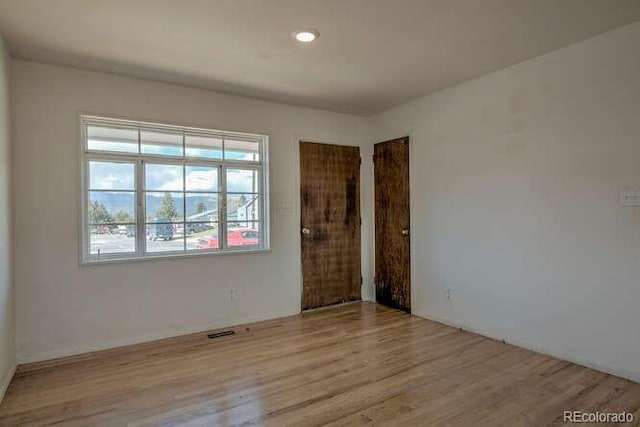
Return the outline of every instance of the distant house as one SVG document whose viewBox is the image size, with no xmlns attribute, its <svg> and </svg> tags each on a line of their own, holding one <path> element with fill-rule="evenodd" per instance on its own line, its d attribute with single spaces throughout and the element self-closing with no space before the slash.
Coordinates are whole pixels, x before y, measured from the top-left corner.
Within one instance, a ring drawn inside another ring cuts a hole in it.
<svg viewBox="0 0 640 427">
<path fill-rule="evenodd" d="M 248 227 L 252 226 L 252 221 L 259 221 L 259 215 L 258 196 L 256 195 L 244 204 L 236 208 L 236 210 L 228 213 L 227 217 L 227 221 L 241 227 Z"/>
</svg>

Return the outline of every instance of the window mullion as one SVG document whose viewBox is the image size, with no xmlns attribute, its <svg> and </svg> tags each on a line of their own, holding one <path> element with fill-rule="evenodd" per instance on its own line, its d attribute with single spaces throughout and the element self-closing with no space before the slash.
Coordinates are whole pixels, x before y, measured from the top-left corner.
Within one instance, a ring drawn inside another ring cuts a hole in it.
<svg viewBox="0 0 640 427">
<path fill-rule="evenodd" d="M 226 166 L 225 160 L 226 158 L 226 137 L 221 137 L 222 147 L 222 163 L 219 170 L 219 182 L 221 205 L 222 207 L 219 206 L 219 215 L 220 219 L 219 228 L 219 250 L 221 251 L 226 250 L 227 246 L 228 227 L 227 224 L 227 199 Z"/>
<path fill-rule="evenodd" d="M 219 236 L 218 240 L 220 244 L 218 249 L 222 251 L 227 249 L 227 238 L 228 234 L 227 219 L 227 193 L 226 170 L 224 164 L 220 166 L 219 173 L 219 185 L 220 191 L 219 196 L 221 203 L 219 203 Z"/>
<path fill-rule="evenodd" d="M 187 237 L 187 222 L 186 199 L 186 151 L 186 135 L 184 131 L 182 134 L 182 142 L 183 162 L 182 166 L 183 185 L 182 189 L 183 207 L 183 217 L 182 221 L 183 229 L 183 251 L 185 251 L 186 253 L 187 247 L 186 241 Z"/>
<path fill-rule="evenodd" d="M 136 166 L 136 184 L 137 208 L 136 212 L 137 226 L 136 238 L 137 244 L 136 252 L 138 256 L 143 256 L 146 252 L 146 228 L 145 224 L 146 208 L 144 201 L 145 187 L 145 164 L 143 159 L 139 157 Z M 138 128 L 138 140 L 139 154 L 140 156 L 141 141 L 141 132 Z"/>
<path fill-rule="evenodd" d="M 89 212 L 90 194 L 89 190 L 90 186 L 89 173 L 89 159 L 85 157 L 83 172 L 83 205 L 82 216 L 83 228 L 82 232 L 83 240 L 83 256 L 87 258 L 91 258 L 91 253 L 90 242 L 91 240 L 89 226 Z"/>
</svg>

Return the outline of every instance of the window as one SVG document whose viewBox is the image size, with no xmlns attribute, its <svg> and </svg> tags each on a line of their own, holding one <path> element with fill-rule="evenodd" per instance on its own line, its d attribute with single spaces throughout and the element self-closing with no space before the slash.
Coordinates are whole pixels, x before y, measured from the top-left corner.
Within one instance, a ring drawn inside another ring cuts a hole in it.
<svg viewBox="0 0 640 427">
<path fill-rule="evenodd" d="M 82 262 L 89 263 L 113 260 L 138 259 L 211 253 L 259 251 L 269 249 L 268 197 L 266 173 L 267 153 L 267 136 L 244 134 L 196 128 L 164 125 L 82 115 L 81 120 L 83 151 Z"/>
</svg>

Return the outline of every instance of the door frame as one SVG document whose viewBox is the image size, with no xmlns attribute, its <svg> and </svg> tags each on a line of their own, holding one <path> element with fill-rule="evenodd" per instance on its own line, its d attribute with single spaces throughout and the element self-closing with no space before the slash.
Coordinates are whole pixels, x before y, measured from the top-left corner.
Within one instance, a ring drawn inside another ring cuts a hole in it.
<svg viewBox="0 0 640 427">
<path fill-rule="evenodd" d="M 294 223 L 296 227 L 294 231 L 295 241 L 295 255 L 297 262 L 296 274 L 298 310 L 299 313 L 303 311 L 303 289 L 302 258 L 302 237 L 300 231 L 302 227 L 301 218 L 301 198 L 300 194 L 301 176 L 300 147 L 300 143 L 304 141 L 322 144 L 357 147 L 359 148 L 362 161 L 360 167 L 360 215 L 363 219 L 363 226 L 361 226 L 361 234 L 360 238 L 361 248 L 361 274 L 363 278 L 363 284 L 361 287 L 361 299 L 362 297 L 362 286 L 368 282 L 366 275 L 365 262 L 369 250 L 365 251 L 365 243 L 366 243 L 364 227 L 365 210 L 363 185 L 364 179 L 369 180 L 369 176 L 363 175 L 363 166 L 365 162 L 365 156 L 372 160 L 373 145 L 369 147 L 364 146 L 352 139 L 348 138 L 344 138 L 337 140 L 332 136 L 319 137 L 303 133 L 296 133 L 293 137 L 292 142 L 294 150 L 294 188 L 295 194 L 293 198 L 292 209 L 294 217 L 295 215 Z M 373 194 L 373 187 L 371 187 L 371 194 Z M 281 208 L 281 204 L 275 208 Z M 373 265 L 373 259 L 370 264 Z M 370 176 L 372 181 L 373 175 Z M 373 219 L 373 212 L 371 216 Z"/>
<path fill-rule="evenodd" d="M 401 136 L 395 136 L 382 138 L 371 144 L 371 159 L 372 163 L 371 178 L 371 206 L 373 223 L 371 229 L 372 248 L 371 253 L 372 258 L 371 263 L 374 276 L 376 271 L 375 248 L 375 168 L 373 165 L 373 145 L 404 138 L 408 138 L 408 142 L 409 158 L 408 162 L 409 174 L 409 203 L 410 225 L 410 244 L 409 248 L 410 276 L 410 285 L 411 305 L 409 313 L 419 315 L 423 317 L 429 317 L 421 310 L 416 310 L 417 293 L 416 278 L 415 242 L 414 233 L 416 226 L 414 221 L 415 203 L 414 191 L 415 185 L 414 148 L 414 133 L 410 131 L 400 133 Z M 376 288 L 375 281 L 373 279 L 372 288 L 374 299 L 376 298 Z"/>
</svg>

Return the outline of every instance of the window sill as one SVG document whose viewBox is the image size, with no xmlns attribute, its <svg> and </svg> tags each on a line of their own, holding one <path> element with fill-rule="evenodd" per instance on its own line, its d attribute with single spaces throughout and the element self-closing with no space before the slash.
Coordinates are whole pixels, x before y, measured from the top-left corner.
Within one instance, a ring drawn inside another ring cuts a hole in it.
<svg viewBox="0 0 640 427">
<path fill-rule="evenodd" d="M 99 260 L 87 259 L 81 259 L 80 266 L 89 266 L 124 263 L 135 262 L 158 261 L 159 260 L 175 260 L 189 258 L 196 258 L 214 256 L 241 255 L 264 253 L 271 252 L 271 248 L 252 248 L 250 249 L 245 249 L 218 251 L 188 252 L 190 253 L 161 253 L 157 255 L 134 256 L 112 257 L 106 257 Z"/>
</svg>

